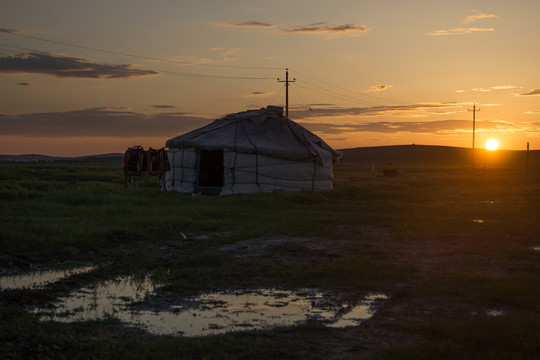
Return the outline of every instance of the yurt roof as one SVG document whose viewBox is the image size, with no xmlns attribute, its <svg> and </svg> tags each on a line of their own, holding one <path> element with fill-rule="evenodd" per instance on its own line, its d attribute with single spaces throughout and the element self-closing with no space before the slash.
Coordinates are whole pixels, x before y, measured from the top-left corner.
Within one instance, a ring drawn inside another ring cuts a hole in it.
<svg viewBox="0 0 540 360">
<path fill-rule="evenodd" d="M 255 153 L 278 158 L 301 161 L 316 158 L 323 163 L 336 162 L 342 153 L 334 150 L 319 137 L 295 122 L 284 116 L 282 107 L 269 106 L 258 110 L 252 110 L 231 114 L 216 120 L 205 126 L 166 141 L 166 146 L 170 148 L 193 148 L 211 151 L 225 149 L 238 152 L 251 154 Z"/>
</svg>

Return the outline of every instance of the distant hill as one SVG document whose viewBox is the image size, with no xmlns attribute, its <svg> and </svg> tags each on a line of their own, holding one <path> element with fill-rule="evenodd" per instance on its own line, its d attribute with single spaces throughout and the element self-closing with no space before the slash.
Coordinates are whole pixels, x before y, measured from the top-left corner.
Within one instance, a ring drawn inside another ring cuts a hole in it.
<svg viewBox="0 0 540 360">
<path fill-rule="evenodd" d="M 7 155 L 0 155 L 0 161 L 28 162 L 47 161 L 95 161 L 116 162 L 122 161 L 123 154 L 117 153 L 111 153 L 107 154 L 91 155 L 86 156 L 74 157 L 57 157 L 38 154 Z"/>
<path fill-rule="evenodd" d="M 338 164 L 356 164 L 367 167 L 375 166 L 379 168 L 424 167 L 470 167 L 472 163 L 472 153 L 470 148 L 464 148 L 447 146 L 425 145 L 396 145 L 392 146 L 363 147 L 348 149 L 342 149 L 343 156 Z M 527 151 L 499 150 L 492 152 L 487 152 L 483 149 L 476 149 L 475 156 L 476 167 L 481 167 L 485 164 L 489 167 L 522 168 L 526 168 L 527 156 Z M 36 154 L 12 155 L 0 155 L 0 161 L 17 161 L 22 162 L 45 161 L 88 161 L 121 162 L 123 154 L 119 153 L 110 153 L 75 157 L 58 157 Z M 529 151 L 529 169 L 540 169 L 540 150 Z"/>
<path fill-rule="evenodd" d="M 394 145 L 396 146 L 362 147 L 342 150 L 343 156 L 340 162 L 344 164 L 348 164 L 355 163 L 366 167 L 371 166 L 391 168 L 408 167 L 464 167 L 471 166 L 473 160 L 471 148 L 465 148 L 445 146 L 423 145 Z M 485 166 L 492 167 L 519 168 L 525 168 L 527 161 L 527 151 L 499 150 L 492 152 L 487 152 L 483 149 L 476 149 L 474 160 L 477 167 Z M 529 168 L 536 167 L 540 167 L 540 150 L 534 150 L 529 152 Z"/>
</svg>

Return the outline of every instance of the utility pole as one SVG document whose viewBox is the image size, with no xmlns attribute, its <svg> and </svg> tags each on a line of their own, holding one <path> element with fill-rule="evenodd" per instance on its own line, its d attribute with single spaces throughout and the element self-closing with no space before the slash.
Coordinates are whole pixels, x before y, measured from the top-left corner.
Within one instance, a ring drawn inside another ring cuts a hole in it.
<svg viewBox="0 0 540 360">
<path fill-rule="evenodd" d="M 526 161 L 526 176 L 528 176 L 529 162 L 529 142 L 527 142 L 527 146 Z"/>
<path fill-rule="evenodd" d="M 476 105 L 474 102 L 473 106 L 473 110 L 468 109 L 468 111 L 472 111 L 473 113 L 473 128 L 472 147 L 472 167 L 474 168 L 475 149 L 475 115 L 477 111 L 480 111 L 480 109 L 476 109 Z"/>
<path fill-rule="evenodd" d="M 286 116 L 288 119 L 288 107 L 289 109 L 288 103 L 289 105 L 288 98 L 289 98 L 288 93 L 289 83 L 294 82 L 295 82 L 295 77 L 293 80 L 289 80 L 289 77 L 288 68 L 286 68 L 286 77 L 284 81 L 279 79 L 278 77 L 277 81 L 279 82 L 283 82 L 285 83 L 286 91 Z"/>
</svg>

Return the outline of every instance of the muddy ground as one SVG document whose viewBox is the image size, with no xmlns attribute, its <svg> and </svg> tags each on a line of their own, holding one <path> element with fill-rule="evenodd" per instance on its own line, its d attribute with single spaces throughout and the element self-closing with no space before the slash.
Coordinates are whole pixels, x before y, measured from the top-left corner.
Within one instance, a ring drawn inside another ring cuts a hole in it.
<svg viewBox="0 0 540 360">
<path fill-rule="evenodd" d="M 227 243 L 226 238 L 231 234 L 210 234 L 203 236 L 180 233 L 177 240 L 151 242 L 143 241 L 129 241 L 112 248 L 102 250 L 94 256 L 109 259 L 111 268 L 116 263 L 122 263 L 139 254 L 165 261 L 172 259 L 180 260 L 196 253 L 215 252 L 223 253 L 240 260 L 253 259 L 283 265 L 327 259 L 342 258 L 365 251 L 378 251 L 388 261 L 410 269 L 397 280 L 393 279 L 386 284 L 379 284 L 389 299 L 380 303 L 375 315 L 358 326 L 341 329 L 329 329 L 317 327 L 301 327 L 296 331 L 286 330 L 276 338 L 289 342 L 297 341 L 323 353 L 325 358 L 352 359 L 375 356 L 381 347 L 408 345 L 424 341 L 421 332 L 404 331 L 403 323 L 418 324 L 435 319 L 467 318 L 509 315 L 515 310 L 511 307 L 497 307 L 491 302 L 473 297 L 462 297 L 460 292 L 450 293 L 428 290 L 450 274 L 495 278 L 518 272 L 522 269 L 538 267 L 539 256 L 533 234 L 517 237 L 506 234 L 487 234 L 480 228 L 475 232 L 445 234 L 436 238 L 398 237 L 388 229 L 359 225 L 336 228 L 331 237 L 308 237 L 270 236 Z M 1 260 L 4 273 L 33 268 L 43 268 L 62 265 L 62 261 L 52 263 L 42 262 L 38 259 L 14 259 L 4 256 Z M 360 295 L 333 288 L 319 289 L 332 295 L 337 305 L 346 298 Z M 66 286 L 75 287 L 88 280 L 88 275 L 78 275 L 64 282 Z M 65 259 L 79 255 L 76 248 L 60 249 L 59 254 L 65 254 Z M 7 296 L 3 295 L 3 303 L 13 303 L 20 301 L 15 294 Z M 25 298 L 22 302 L 38 304 L 50 296 L 45 296 L 42 300 Z M 147 336 L 142 332 L 135 332 L 135 336 Z M 123 329 L 131 334 L 134 329 Z M 520 257 L 520 253 L 531 256 Z"/>
</svg>

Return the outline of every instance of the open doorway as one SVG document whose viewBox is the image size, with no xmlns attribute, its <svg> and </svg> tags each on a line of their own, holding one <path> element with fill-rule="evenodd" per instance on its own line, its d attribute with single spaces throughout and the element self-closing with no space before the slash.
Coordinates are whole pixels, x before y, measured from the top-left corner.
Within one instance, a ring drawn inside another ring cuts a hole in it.
<svg viewBox="0 0 540 360">
<path fill-rule="evenodd" d="M 200 192 L 219 193 L 223 185 L 224 170 L 223 157 L 223 150 L 218 150 L 212 151 L 200 150 L 199 167 L 199 179 L 198 184 Z"/>
</svg>

